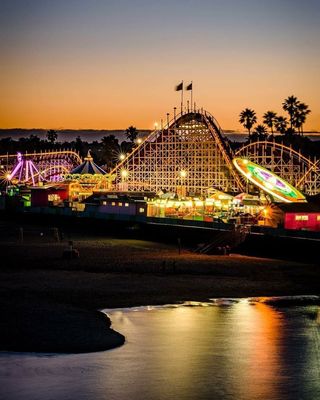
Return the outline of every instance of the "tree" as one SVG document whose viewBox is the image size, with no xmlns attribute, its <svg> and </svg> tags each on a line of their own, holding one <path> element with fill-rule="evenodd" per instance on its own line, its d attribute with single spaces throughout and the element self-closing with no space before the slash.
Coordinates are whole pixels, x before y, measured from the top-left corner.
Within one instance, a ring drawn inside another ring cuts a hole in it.
<svg viewBox="0 0 320 400">
<path fill-rule="evenodd" d="M 47 135 L 47 139 L 52 145 L 57 140 L 58 136 L 57 132 L 56 131 L 51 129 L 52 130 L 48 130 Z"/>
<path fill-rule="evenodd" d="M 287 118 L 286 118 L 282 116 L 277 116 L 275 120 L 274 126 L 275 124 L 276 131 L 280 132 L 281 134 L 285 134 L 287 130 L 287 124 L 288 126 Z"/>
<path fill-rule="evenodd" d="M 135 143 L 138 133 L 138 132 L 136 128 L 137 127 L 131 126 L 127 128 L 125 133 L 128 140 L 133 144 Z"/>
<path fill-rule="evenodd" d="M 240 113 L 239 117 L 239 121 L 244 127 L 244 128 L 248 130 L 248 133 L 250 139 L 250 132 L 252 127 L 257 121 L 257 119 L 255 111 L 251 109 L 247 108 Z"/>
<path fill-rule="evenodd" d="M 252 135 L 253 136 L 257 139 L 259 140 L 263 140 L 266 139 L 267 135 L 267 130 L 265 126 L 261 124 L 260 124 L 256 126 Z"/>
<path fill-rule="evenodd" d="M 303 125 L 306 121 L 306 118 L 309 113 L 311 113 L 311 111 L 308 106 L 304 103 L 299 103 L 297 107 L 294 117 L 293 125 L 297 128 L 299 133 L 303 135 Z"/>
<path fill-rule="evenodd" d="M 277 115 L 275 112 L 271 111 L 267 111 L 263 116 L 263 123 L 267 125 L 270 129 L 271 131 L 272 136 L 273 134 L 273 128 L 275 124 L 275 122 Z"/>
<path fill-rule="evenodd" d="M 296 96 L 292 96 L 294 95 L 290 96 L 287 99 L 286 98 L 282 104 L 283 108 L 286 112 L 288 112 L 290 120 L 290 125 L 291 131 L 294 131 L 294 121 L 295 115 L 297 111 L 299 103 L 300 103 Z"/>
<path fill-rule="evenodd" d="M 112 168 L 119 160 L 120 147 L 119 144 L 118 140 L 114 135 L 110 135 L 108 136 L 104 136 L 101 141 L 102 145 L 102 156 L 103 162 L 108 168 Z"/>
<path fill-rule="evenodd" d="M 77 136 L 75 142 L 75 146 L 76 150 L 81 154 L 79 155 L 83 155 L 83 142 L 80 136 Z"/>
</svg>

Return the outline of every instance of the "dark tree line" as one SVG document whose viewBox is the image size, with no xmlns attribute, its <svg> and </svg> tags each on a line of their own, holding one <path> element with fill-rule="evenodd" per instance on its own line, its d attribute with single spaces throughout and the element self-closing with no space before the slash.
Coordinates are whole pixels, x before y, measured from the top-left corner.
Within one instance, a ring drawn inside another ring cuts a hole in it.
<svg viewBox="0 0 320 400">
<path fill-rule="evenodd" d="M 15 140 L 10 137 L 0 139 L 0 154 L 14 154 L 18 152 L 29 153 L 44 151 L 61 150 L 75 150 L 83 157 L 86 155 L 89 149 L 96 163 L 103 166 L 108 171 L 114 167 L 119 161 L 132 151 L 137 144 L 139 133 L 135 127 L 131 126 L 125 131 L 126 139 L 127 140 L 121 141 L 113 135 L 105 136 L 99 141 L 93 141 L 91 142 L 83 141 L 79 135 L 75 140 L 67 142 L 61 142 L 57 141 L 58 135 L 55 130 L 48 130 L 46 137 L 46 139 L 42 139 L 38 136 L 33 134 L 28 137 L 22 137 L 17 140 Z"/>
</svg>

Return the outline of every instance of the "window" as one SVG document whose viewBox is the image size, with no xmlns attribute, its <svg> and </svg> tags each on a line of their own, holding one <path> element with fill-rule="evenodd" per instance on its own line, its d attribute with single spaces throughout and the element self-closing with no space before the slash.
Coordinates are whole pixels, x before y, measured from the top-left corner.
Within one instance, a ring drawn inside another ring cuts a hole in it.
<svg viewBox="0 0 320 400">
<path fill-rule="evenodd" d="M 139 212 L 142 213 L 144 213 L 145 209 L 143 208 L 139 208 Z"/>
<path fill-rule="evenodd" d="M 120 207 L 122 207 L 122 202 L 119 202 L 118 205 Z"/>
<path fill-rule="evenodd" d="M 112 202 L 111 205 L 114 206 L 117 204 L 114 202 Z"/>
<path fill-rule="evenodd" d="M 308 221 L 309 217 L 306 215 L 296 215 L 295 218 L 296 221 Z"/>
<path fill-rule="evenodd" d="M 107 202 L 105 201 L 104 200 L 102 204 L 104 205 L 107 205 Z"/>
<path fill-rule="evenodd" d="M 129 203 L 125 203 L 125 207 L 129 207 Z"/>
<path fill-rule="evenodd" d="M 317 221 L 320 221 L 320 215 L 317 215 Z"/>
<path fill-rule="evenodd" d="M 49 194 L 48 197 L 48 201 L 58 201 L 60 200 L 60 196 L 57 194 Z"/>
</svg>

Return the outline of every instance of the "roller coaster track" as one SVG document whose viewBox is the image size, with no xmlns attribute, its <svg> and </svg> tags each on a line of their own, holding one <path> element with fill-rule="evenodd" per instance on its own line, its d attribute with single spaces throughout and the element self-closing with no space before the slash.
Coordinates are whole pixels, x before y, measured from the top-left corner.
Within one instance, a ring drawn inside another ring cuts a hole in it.
<svg viewBox="0 0 320 400">
<path fill-rule="evenodd" d="M 33 177 L 39 180 L 56 181 L 60 181 L 64 173 L 68 172 L 82 162 L 81 157 L 75 151 L 69 150 L 62 150 L 60 151 L 37 152 L 21 154 L 21 156 L 26 163 L 25 165 L 32 163 L 36 168 L 37 173 L 35 173 L 31 178 L 30 173 L 31 169 L 23 166 L 22 167 L 16 177 L 13 177 L 15 182 L 31 183 Z M 17 154 L 9 154 L 5 155 L 0 155 L 0 166 L 3 174 L 10 175 L 10 172 L 14 171 L 15 166 L 17 166 Z"/>
<path fill-rule="evenodd" d="M 232 164 L 233 153 L 227 142 L 223 137 L 221 128 L 212 115 L 202 110 L 180 114 L 167 123 L 162 129 L 153 131 L 141 144 L 133 149 L 131 153 L 112 170 L 110 174 L 116 174 L 116 186 L 128 190 L 174 191 L 179 188 L 187 193 L 206 195 L 209 188 L 213 188 L 229 192 L 238 192 L 243 190 L 243 184 Z"/>
</svg>

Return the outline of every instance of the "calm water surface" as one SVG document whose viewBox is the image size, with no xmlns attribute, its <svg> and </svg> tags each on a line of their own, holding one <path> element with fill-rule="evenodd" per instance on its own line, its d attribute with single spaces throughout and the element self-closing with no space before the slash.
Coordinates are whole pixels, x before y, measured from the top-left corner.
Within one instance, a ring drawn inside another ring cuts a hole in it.
<svg viewBox="0 0 320 400">
<path fill-rule="evenodd" d="M 206 307 L 176 307 L 112 311 L 108 313 L 112 319 L 114 328 L 126 336 L 127 342 L 123 347 L 110 351 L 77 355 L 52 355 L 0 353 L 0 399 L 48 400 L 73 399 L 141 400 L 146 399 L 197 399 L 278 400 L 320 399 L 320 321 L 318 309 L 314 306 L 277 309 L 261 303 L 250 304 L 247 300 Z"/>
</svg>

